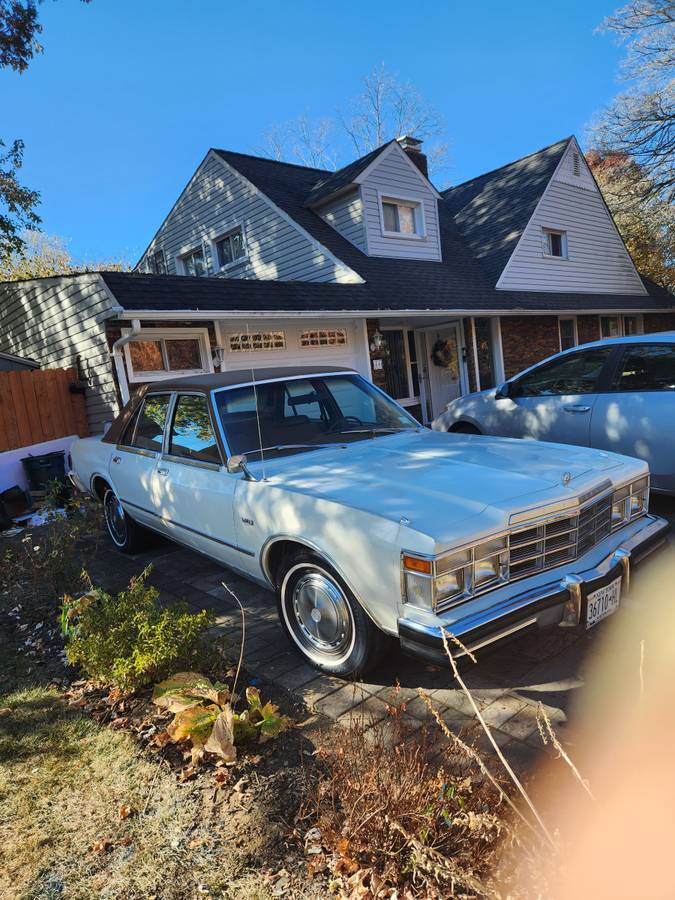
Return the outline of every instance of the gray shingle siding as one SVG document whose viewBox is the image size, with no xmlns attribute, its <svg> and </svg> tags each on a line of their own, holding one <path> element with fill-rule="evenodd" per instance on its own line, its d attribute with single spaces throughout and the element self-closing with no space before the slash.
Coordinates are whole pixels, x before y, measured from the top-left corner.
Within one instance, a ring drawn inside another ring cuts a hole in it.
<svg viewBox="0 0 675 900">
<path fill-rule="evenodd" d="M 115 415 L 118 407 L 111 362 L 103 321 L 114 305 L 103 281 L 97 273 L 70 278 L 54 278 L 20 282 L 0 283 L 0 351 L 36 358 L 43 368 L 62 368 L 75 366 L 79 356 L 81 369 L 88 382 L 88 387 L 85 395 L 89 427 L 92 433 L 100 432 L 104 423 Z"/>
<path fill-rule="evenodd" d="M 360 193 L 357 189 L 352 193 L 329 203 L 317 210 L 320 216 L 348 240 L 362 251 L 366 253 L 366 246 L 364 225 L 363 206 Z"/>
<path fill-rule="evenodd" d="M 275 210 L 267 200 L 225 162 L 213 154 L 209 154 L 159 230 L 137 267 L 141 271 L 146 271 L 147 256 L 159 249 L 164 250 L 169 274 L 183 274 L 177 271 L 176 257 L 200 246 L 204 247 L 209 274 L 235 278 L 274 280 L 296 280 L 326 282 L 355 281 L 356 277 L 343 265 L 339 264 Z M 247 257 L 239 263 L 220 271 L 210 242 L 237 225 L 243 229 Z"/>
</svg>

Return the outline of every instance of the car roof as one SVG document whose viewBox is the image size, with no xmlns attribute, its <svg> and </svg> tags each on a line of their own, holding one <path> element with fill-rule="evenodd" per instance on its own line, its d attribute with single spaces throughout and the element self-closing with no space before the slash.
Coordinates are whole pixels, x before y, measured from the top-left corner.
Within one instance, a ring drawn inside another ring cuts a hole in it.
<svg viewBox="0 0 675 900">
<path fill-rule="evenodd" d="M 145 385 L 146 391 L 190 390 L 209 391 L 220 388 L 224 388 L 261 382 L 281 380 L 292 378 L 339 374 L 341 373 L 356 374 L 354 370 L 346 367 L 326 366 L 286 366 L 288 367 L 245 368 L 221 372 L 162 379 Z"/>
</svg>

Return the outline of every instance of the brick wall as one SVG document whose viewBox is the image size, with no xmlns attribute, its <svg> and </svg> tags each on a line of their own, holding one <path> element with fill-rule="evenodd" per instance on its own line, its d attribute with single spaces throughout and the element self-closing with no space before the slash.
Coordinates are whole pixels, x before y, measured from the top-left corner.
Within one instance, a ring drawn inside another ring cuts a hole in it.
<svg viewBox="0 0 675 900">
<path fill-rule="evenodd" d="M 500 318 L 505 374 L 507 378 L 551 355 L 560 351 L 558 323 L 557 316 L 509 316 Z"/>
<path fill-rule="evenodd" d="M 577 323 L 578 343 L 581 344 L 592 342 L 600 339 L 601 335 L 600 330 L 600 319 L 598 315 L 581 315 L 577 317 Z"/>
<path fill-rule="evenodd" d="M 665 313 L 661 314 L 645 314 L 643 318 L 644 320 L 644 333 L 652 333 L 662 331 L 670 331 L 675 330 L 675 313 Z"/>
</svg>

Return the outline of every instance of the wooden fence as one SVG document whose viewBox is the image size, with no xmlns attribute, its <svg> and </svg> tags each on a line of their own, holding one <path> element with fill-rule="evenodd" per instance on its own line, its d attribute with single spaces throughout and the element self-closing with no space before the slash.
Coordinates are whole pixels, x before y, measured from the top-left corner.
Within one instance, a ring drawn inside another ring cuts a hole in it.
<svg viewBox="0 0 675 900">
<path fill-rule="evenodd" d="M 88 435 L 84 394 L 70 392 L 70 385 L 78 381 L 76 368 L 24 371 L 0 371 L 0 452 L 31 445 L 74 434 L 84 437 Z"/>
</svg>

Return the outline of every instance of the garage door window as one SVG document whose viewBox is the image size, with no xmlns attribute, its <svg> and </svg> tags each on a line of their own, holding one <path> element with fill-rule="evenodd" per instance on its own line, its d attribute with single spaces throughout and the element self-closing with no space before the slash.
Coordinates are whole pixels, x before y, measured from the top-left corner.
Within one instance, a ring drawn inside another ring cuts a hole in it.
<svg viewBox="0 0 675 900">
<path fill-rule="evenodd" d="M 268 331 L 264 332 L 249 332 L 233 333 L 228 336 L 229 348 L 231 352 L 243 352 L 268 351 L 281 350 L 285 349 L 286 343 L 284 331 Z"/>
<path fill-rule="evenodd" d="M 305 348 L 331 346 L 347 346 L 347 340 L 346 329 L 322 329 L 320 330 L 307 330 L 302 332 L 300 336 L 300 347 Z"/>
</svg>

